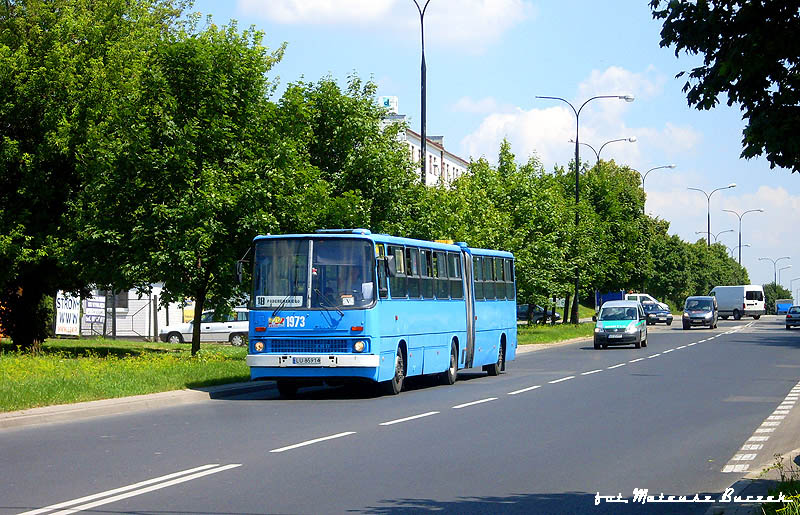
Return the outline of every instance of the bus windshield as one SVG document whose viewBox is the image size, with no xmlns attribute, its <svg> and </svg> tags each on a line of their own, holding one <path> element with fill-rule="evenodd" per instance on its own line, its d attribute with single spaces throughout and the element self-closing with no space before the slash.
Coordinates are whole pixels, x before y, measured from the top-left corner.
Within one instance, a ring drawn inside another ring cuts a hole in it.
<svg viewBox="0 0 800 515">
<path fill-rule="evenodd" d="M 374 303 L 374 252 L 370 242 L 358 239 L 328 238 L 310 239 L 291 239 L 287 238 L 256 241 L 254 271 L 254 304 L 256 308 L 304 308 L 321 309 L 362 308 Z"/>
</svg>

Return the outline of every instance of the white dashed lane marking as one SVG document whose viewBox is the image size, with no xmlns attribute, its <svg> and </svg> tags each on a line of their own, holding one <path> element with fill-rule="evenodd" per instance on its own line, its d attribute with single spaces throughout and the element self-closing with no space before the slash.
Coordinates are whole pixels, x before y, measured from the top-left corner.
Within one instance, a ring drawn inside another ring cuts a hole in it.
<svg viewBox="0 0 800 515">
<path fill-rule="evenodd" d="M 344 437 L 357 433 L 350 431 L 336 434 L 307 441 L 276 449 L 269 451 L 271 453 L 279 453 L 298 448 L 329 440 Z"/>
<path fill-rule="evenodd" d="M 541 386 L 537 385 L 510 392 L 509 391 L 508 395 L 515 395 L 519 394 L 533 390 L 540 388 Z"/>
<path fill-rule="evenodd" d="M 549 381 L 550 384 L 556 384 L 565 381 L 575 378 L 575 376 L 569 376 L 555 380 Z"/>
<path fill-rule="evenodd" d="M 399 419 L 381 423 L 378 425 L 386 426 L 404 422 L 413 420 L 434 415 L 441 413 L 438 411 L 433 411 L 421 414 L 407 417 Z"/>
<path fill-rule="evenodd" d="M 462 404 L 451 407 L 454 409 L 459 409 L 475 405 L 497 400 L 496 396 L 480 400 Z"/>
</svg>

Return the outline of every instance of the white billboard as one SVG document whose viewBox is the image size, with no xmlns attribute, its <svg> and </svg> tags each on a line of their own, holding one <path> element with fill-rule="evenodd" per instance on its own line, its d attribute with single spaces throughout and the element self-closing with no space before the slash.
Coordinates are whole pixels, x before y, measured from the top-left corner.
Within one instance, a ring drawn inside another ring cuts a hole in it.
<svg viewBox="0 0 800 515">
<path fill-rule="evenodd" d="M 58 291 L 56 299 L 56 324 L 55 335 L 79 336 L 80 328 L 80 298 L 68 294 L 62 291 Z"/>
</svg>

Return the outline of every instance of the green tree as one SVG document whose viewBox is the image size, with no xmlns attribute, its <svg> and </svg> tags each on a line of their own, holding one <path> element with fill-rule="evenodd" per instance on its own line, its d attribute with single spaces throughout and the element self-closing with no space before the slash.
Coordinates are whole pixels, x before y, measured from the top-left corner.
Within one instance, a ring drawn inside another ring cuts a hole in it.
<svg viewBox="0 0 800 515">
<path fill-rule="evenodd" d="M 774 282 L 763 285 L 765 300 L 765 306 L 767 314 L 776 314 L 776 301 L 779 299 L 790 299 L 794 297 L 791 292 L 782 286 Z"/>
<path fill-rule="evenodd" d="M 676 56 L 682 52 L 703 55 L 703 65 L 692 69 L 683 88 L 690 106 L 705 110 L 717 106 L 721 95 L 725 95 L 729 106 L 739 104 L 747 124 L 743 131 L 743 150 L 741 156 L 747 158 L 765 155 L 772 167 L 779 166 L 800 171 L 800 145 L 794 135 L 800 132 L 800 113 L 797 108 L 800 98 L 800 83 L 797 79 L 800 53 L 796 35 L 800 28 L 800 11 L 796 1 L 774 0 L 751 1 L 745 0 L 702 0 L 695 2 L 668 0 L 651 0 L 650 4 L 654 19 L 663 20 L 661 47 L 674 46 Z"/>
<path fill-rule="evenodd" d="M 222 308 L 239 292 L 233 276 L 233 263 L 244 255 L 254 235 L 275 230 L 279 226 L 271 212 L 273 186 L 282 184 L 282 173 L 271 168 L 263 158 L 269 110 L 267 72 L 281 58 L 283 47 L 271 53 L 262 44 L 262 33 L 247 31 L 239 33 L 235 24 L 223 28 L 210 24 L 198 32 L 195 17 L 182 30 L 169 32 L 156 45 L 151 66 L 142 79 L 141 93 L 136 97 L 134 107 L 115 110 L 115 132 L 96 144 L 95 153 L 112 156 L 106 167 L 96 169 L 86 193 L 81 223 L 87 235 L 98 235 L 99 242 L 111 241 L 119 250 L 123 278 L 142 287 L 157 281 L 163 282 L 162 303 L 191 297 L 195 302 L 192 355 L 199 351 L 200 319 L 205 306 Z"/>
<path fill-rule="evenodd" d="M 8 0 L 0 3 L 0 305 L 0 323 L 18 345 L 28 349 L 46 336 L 49 323 L 41 306 L 42 297 L 59 289 L 77 291 L 87 283 L 88 270 L 67 252 L 77 236 L 69 214 L 83 186 L 83 174 L 96 163 L 87 154 L 93 138 L 105 131 L 111 107 L 125 105 L 155 41 L 161 32 L 171 30 L 183 4 L 169 0 Z"/>
</svg>

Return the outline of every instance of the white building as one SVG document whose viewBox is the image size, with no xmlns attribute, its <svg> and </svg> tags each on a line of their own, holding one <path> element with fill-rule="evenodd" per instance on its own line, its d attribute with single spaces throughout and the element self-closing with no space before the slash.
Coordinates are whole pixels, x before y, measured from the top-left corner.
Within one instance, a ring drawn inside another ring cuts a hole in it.
<svg viewBox="0 0 800 515">
<path fill-rule="evenodd" d="M 426 146 L 426 166 L 425 185 L 430 186 L 437 185 L 440 181 L 447 186 L 455 179 L 466 172 L 469 162 L 445 149 L 444 145 L 443 136 L 428 136 Z M 421 168 L 420 161 L 422 157 L 421 143 L 422 139 L 420 134 L 408 128 L 401 137 L 408 145 L 411 161 L 417 164 L 417 171 Z M 384 107 L 388 108 L 390 112 L 384 119 L 385 126 L 391 123 L 405 123 L 407 116 L 398 114 L 398 105 L 396 97 L 381 97 L 380 101 Z"/>
<path fill-rule="evenodd" d="M 139 295 L 136 290 L 122 291 L 113 296 L 109 294 L 106 302 L 106 291 L 92 290 L 92 298 L 84 300 L 84 314 L 81 324 L 81 333 L 85 336 L 94 336 L 103 335 L 105 317 L 105 333 L 107 337 L 112 335 L 112 305 L 116 303 L 116 337 L 132 338 L 155 341 L 158 339 L 158 328 L 170 324 L 180 323 L 184 321 L 184 307 L 178 303 L 171 303 L 166 308 L 160 305 L 159 299 L 163 285 L 154 283 L 150 295 Z M 100 314 L 87 314 L 89 303 L 100 309 Z M 104 307 L 106 315 L 101 315 Z"/>
</svg>

